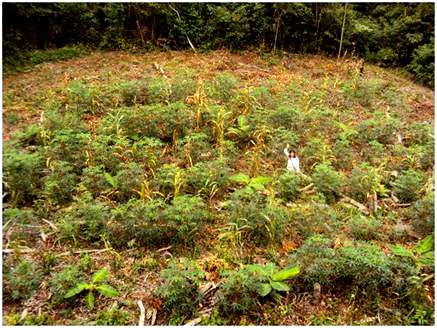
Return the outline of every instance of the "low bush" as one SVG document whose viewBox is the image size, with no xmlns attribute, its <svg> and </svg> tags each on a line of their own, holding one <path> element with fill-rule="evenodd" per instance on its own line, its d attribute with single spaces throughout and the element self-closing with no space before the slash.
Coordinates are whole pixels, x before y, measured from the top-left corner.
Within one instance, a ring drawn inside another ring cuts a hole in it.
<svg viewBox="0 0 437 328">
<path fill-rule="evenodd" d="M 197 264 L 196 262 L 185 258 L 171 260 L 165 269 L 161 271 L 160 276 L 163 282 L 154 293 L 159 297 L 162 297 L 165 307 L 174 314 L 184 315 L 189 317 L 195 313 L 197 307 L 202 300 L 202 294 L 199 289 L 200 285 L 206 275 Z"/>
<path fill-rule="evenodd" d="M 385 288 L 390 287 L 393 282 L 393 273 L 391 269 L 389 258 L 379 247 L 373 244 L 365 242 L 357 242 L 353 243 L 347 242 L 342 246 L 338 248 L 333 248 L 333 244 L 330 239 L 320 235 L 314 235 L 306 240 L 301 247 L 291 254 L 289 261 L 291 263 L 298 263 L 302 269 L 302 279 L 312 288 L 313 283 L 317 282 L 323 285 L 333 285 L 340 282 L 374 291 L 380 288 Z"/>
<path fill-rule="evenodd" d="M 279 192 L 279 196 L 286 201 L 289 201 L 297 199 L 301 193 L 299 191 L 300 188 L 304 187 L 304 179 L 299 175 L 293 172 L 287 172 L 279 176 L 279 186 L 278 184 Z"/>
<path fill-rule="evenodd" d="M 3 265 L 3 293 L 4 301 L 8 300 L 13 302 L 18 301 L 24 301 L 28 299 L 37 292 L 40 283 L 42 279 L 42 272 L 37 263 L 29 260 L 24 259 L 12 267 L 5 266 L 5 261 Z"/>
<path fill-rule="evenodd" d="M 144 179 L 144 171 L 142 165 L 134 162 L 132 162 L 125 164 L 121 164 L 120 169 L 115 177 L 115 182 L 113 186 L 117 191 L 117 199 L 120 201 L 126 201 L 130 199 L 130 198 L 139 197 L 139 192 L 141 189 L 141 184 Z M 113 181 L 110 177 L 108 180 L 112 182 Z"/>
<path fill-rule="evenodd" d="M 350 179 L 349 188 L 352 197 L 360 202 L 366 202 L 368 195 L 373 195 L 373 193 L 377 193 L 377 195 L 382 197 L 387 196 L 388 191 L 383 183 L 383 172 L 372 166 L 368 163 L 363 163 L 353 169 Z"/>
<path fill-rule="evenodd" d="M 56 306 L 62 303 L 72 304 L 74 300 L 70 299 L 65 299 L 64 296 L 67 291 L 68 290 L 76 285 L 80 281 L 84 281 L 84 274 L 77 265 L 69 264 L 61 271 L 57 273 L 52 275 L 52 278 L 49 283 L 49 288 L 52 295 L 50 302 Z"/>
<path fill-rule="evenodd" d="M 393 192 L 401 201 L 406 203 L 411 202 L 417 200 L 422 192 L 426 177 L 422 172 L 410 169 L 400 173 L 396 180 L 393 183 Z"/>
<path fill-rule="evenodd" d="M 274 264 L 269 263 L 265 265 L 254 264 L 246 265 L 237 271 L 224 271 L 224 281 L 221 285 L 217 295 L 217 304 L 222 317 L 233 319 L 239 315 L 245 314 L 254 315 L 256 310 L 261 306 L 260 302 L 270 296 L 279 301 L 280 297 L 279 292 L 289 291 L 290 287 L 285 281 L 299 274 L 299 267 L 294 266 L 280 271 Z"/>
<path fill-rule="evenodd" d="M 44 178 L 44 185 L 42 194 L 47 201 L 51 204 L 55 205 L 64 204 L 72 200 L 74 191 L 78 182 L 78 176 L 74 172 L 74 167 L 70 163 L 62 161 L 55 161 L 50 164 L 50 171 L 48 175 Z"/>
<path fill-rule="evenodd" d="M 435 205 L 433 193 L 429 193 L 422 198 L 414 202 L 411 206 L 407 208 L 405 212 L 405 216 L 409 219 L 413 228 L 415 232 L 422 236 L 428 235 L 434 232 L 435 222 L 434 224 L 435 214 L 434 205 Z"/>
<path fill-rule="evenodd" d="M 58 224 L 60 231 L 60 235 L 62 239 L 71 239 L 76 243 L 80 240 L 98 244 L 101 240 L 103 235 L 107 234 L 107 226 L 110 216 L 109 208 L 103 203 L 93 200 L 91 194 L 87 194 L 76 200 L 70 206 L 60 211 L 58 219 Z"/>
<path fill-rule="evenodd" d="M 364 144 L 371 141 L 377 141 L 380 143 L 385 145 L 394 143 L 396 139 L 396 134 L 400 129 L 402 125 L 400 119 L 393 117 L 388 118 L 382 113 L 377 113 L 374 118 L 362 121 L 357 127 L 358 135 L 358 141 Z"/>
<path fill-rule="evenodd" d="M 3 154 L 3 180 L 6 194 L 10 197 L 13 203 L 18 204 L 22 204 L 29 202 L 38 197 L 42 182 L 42 171 L 44 167 L 44 156 L 39 152 L 29 153 L 13 149 L 5 148 Z"/>
<path fill-rule="evenodd" d="M 311 176 L 312 180 L 318 191 L 322 193 L 326 198 L 328 202 L 332 202 L 336 200 L 340 195 L 344 186 L 345 186 L 346 180 L 345 176 L 341 173 L 334 170 L 331 165 L 323 164 L 318 164 L 314 169 Z"/>
<path fill-rule="evenodd" d="M 352 216 L 348 222 L 349 229 L 351 230 L 352 234 L 355 239 L 366 240 L 372 240 L 380 238 L 380 229 L 382 226 L 380 222 L 376 218 L 372 217 L 368 217 L 358 214 Z"/>
</svg>

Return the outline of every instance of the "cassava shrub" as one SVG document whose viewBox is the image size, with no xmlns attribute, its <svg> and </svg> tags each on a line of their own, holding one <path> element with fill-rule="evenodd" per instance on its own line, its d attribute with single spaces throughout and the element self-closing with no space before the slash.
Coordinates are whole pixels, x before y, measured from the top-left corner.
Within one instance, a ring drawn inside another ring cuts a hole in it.
<svg viewBox="0 0 437 328">
<path fill-rule="evenodd" d="M 42 184 L 42 171 L 44 168 L 44 158 L 42 153 L 38 152 L 30 153 L 14 149 L 6 148 L 3 153 L 3 180 L 6 194 L 10 197 L 13 203 L 20 204 L 32 201 L 34 199 L 39 196 L 39 190 Z"/>
<path fill-rule="evenodd" d="M 311 176 L 312 180 L 318 191 L 322 193 L 326 198 L 328 202 L 332 202 L 336 200 L 340 195 L 344 186 L 345 186 L 346 180 L 345 176 L 341 173 L 336 171 L 330 165 L 322 163 L 324 164 L 319 164 L 315 167 Z"/>
<path fill-rule="evenodd" d="M 80 241 L 85 241 L 98 244 L 101 240 L 103 235 L 107 235 L 107 228 L 110 217 L 110 212 L 108 207 L 103 203 L 93 200 L 91 194 L 87 193 L 78 198 L 68 207 L 59 211 L 58 224 L 60 231 L 60 237 L 63 239 L 71 239 L 76 243 Z"/>
<path fill-rule="evenodd" d="M 434 206 L 435 205 L 433 192 L 428 194 L 414 202 L 412 205 L 405 210 L 405 215 L 410 221 L 415 232 L 422 236 L 429 235 L 434 231 L 435 225 L 434 221 L 435 217 L 435 213 Z"/>
<path fill-rule="evenodd" d="M 4 301 L 8 300 L 13 302 L 20 301 L 24 301 L 30 298 L 33 294 L 37 292 L 40 283 L 43 275 L 37 263 L 30 260 L 22 259 L 21 261 L 12 266 L 7 266 L 5 261 L 3 264 L 3 293 Z"/>
<path fill-rule="evenodd" d="M 44 179 L 44 185 L 42 194 L 47 201 L 51 204 L 57 205 L 60 204 L 64 204 L 72 200 L 74 191 L 78 182 L 78 177 L 74 171 L 74 167 L 70 163 L 63 161 L 53 161 L 50 165 L 50 172 Z"/>
<path fill-rule="evenodd" d="M 286 201 L 296 200 L 301 194 L 299 191 L 300 188 L 304 187 L 304 182 L 303 178 L 299 175 L 293 172 L 287 172 L 279 176 L 279 193 L 280 197 Z"/>
<path fill-rule="evenodd" d="M 364 240 L 374 240 L 380 238 L 380 230 L 382 226 L 380 222 L 375 218 L 371 216 L 367 217 L 360 214 L 357 214 L 352 216 L 348 222 L 349 229 L 351 230 L 352 234 L 355 239 Z"/>
<path fill-rule="evenodd" d="M 411 202 L 417 200 L 422 192 L 426 177 L 422 172 L 412 169 L 408 169 L 408 170 L 401 172 L 397 178 L 393 183 L 393 191 L 396 196 L 403 202 Z"/>
<path fill-rule="evenodd" d="M 199 289 L 200 285 L 206 275 L 195 261 L 185 258 L 180 259 L 174 259 L 169 262 L 166 268 L 160 272 L 160 276 L 163 282 L 155 291 L 155 294 L 163 299 L 164 305 L 166 308 L 174 314 L 185 315 L 192 316 L 195 312 L 197 307 L 202 300 L 202 294 Z"/>
</svg>

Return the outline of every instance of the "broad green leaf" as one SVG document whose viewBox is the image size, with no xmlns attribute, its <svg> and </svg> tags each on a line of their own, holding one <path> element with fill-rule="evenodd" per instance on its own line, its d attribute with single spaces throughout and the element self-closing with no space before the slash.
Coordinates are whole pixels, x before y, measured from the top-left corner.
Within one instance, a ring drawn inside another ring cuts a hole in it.
<svg viewBox="0 0 437 328">
<path fill-rule="evenodd" d="M 96 286 L 96 290 L 101 294 L 108 297 L 114 297 L 118 296 L 118 292 L 110 286 L 105 284 L 103 285 Z"/>
<path fill-rule="evenodd" d="M 280 271 L 273 275 L 272 276 L 272 280 L 275 281 L 281 281 L 293 278 L 294 277 L 300 273 L 300 269 L 297 265 L 296 267 L 288 268 Z"/>
<path fill-rule="evenodd" d="M 272 286 L 268 283 L 265 283 L 261 284 L 259 289 L 258 292 L 259 295 L 264 297 L 264 296 L 268 295 L 271 291 L 272 290 Z"/>
<path fill-rule="evenodd" d="M 108 173 L 106 172 L 104 175 L 107 182 L 114 188 L 118 187 L 117 186 L 117 182 L 115 178 Z"/>
<path fill-rule="evenodd" d="M 398 245 L 394 246 L 390 246 L 391 251 L 396 255 L 400 256 L 409 257 L 411 258 L 415 256 L 414 255 L 411 251 L 407 249 L 402 246 Z"/>
<path fill-rule="evenodd" d="M 263 176 L 257 176 L 250 181 L 250 185 L 263 185 L 268 183 L 272 181 L 272 179 L 271 177 Z"/>
<path fill-rule="evenodd" d="M 434 252 L 426 252 L 428 253 L 423 254 L 419 257 L 417 261 L 422 266 L 429 266 L 433 267 L 434 265 Z"/>
<path fill-rule="evenodd" d="M 85 299 L 85 301 L 86 305 L 89 310 L 92 310 L 94 306 L 94 299 L 95 299 L 92 291 L 89 291 Z"/>
<path fill-rule="evenodd" d="M 271 282 L 271 287 L 276 290 L 279 291 L 289 291 L 290 289 L 290 287 L 286 284 L 282 282 L 274 281 Z"/>
<path fill-rule="evenodd" d="M 434 243 L 434 239 L 432 235 L 430 235 L 426 237 L 418 242 L 414 249 L 417 253 L 422 254 L 431 251 L 433 247 Z"/>
<path fill-rule="evenodd" d="M 85 283 L 81 283 L 76 286 L 68 290 L 64 297 L 65 298 L 69 298 L 78 294 L 84 290 L 89 288 L 90 286 L 89 284 Z"/>
<path fill-rule="evenodd" d="M 228 178 L 231 180 L 231 181 L 247 185 L 250 181 L 250 178 L 246 175 L 243 173 L 240 173 L 233 175 Z"/>
<path fill-rule="evenodd" d="M 92 277 L 92 282 L 95 283 L 103 281 L 107 279 L 108 275 L 108 270 L 105 268 L 102 269 L 94 273 Z"/>
</svg>

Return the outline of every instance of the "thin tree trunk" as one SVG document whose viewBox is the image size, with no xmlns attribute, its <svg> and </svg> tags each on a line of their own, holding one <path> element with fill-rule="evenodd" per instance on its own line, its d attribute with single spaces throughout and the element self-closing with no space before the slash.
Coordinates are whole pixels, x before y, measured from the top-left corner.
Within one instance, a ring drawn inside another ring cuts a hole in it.
<svg viewBox="0 0 437 328">
<path fill-rule="evenodd" d="M 344 11 L 343 22 L 342 24 L 341 35 L 339 49 L 337 60 L 340 58 L 342 47 L 344 32 L 346 17 L 347 2 L 346 4 L 345 2 Z"/>
<path fill-rule="evenodd" d="M 276 29 L 275 36 L 273 51 L 274 54 L 276 52 L 277 36 L 278 36 L 280 21 L 281 15 L 280 13 L 277 19 Z"/>
</svg>

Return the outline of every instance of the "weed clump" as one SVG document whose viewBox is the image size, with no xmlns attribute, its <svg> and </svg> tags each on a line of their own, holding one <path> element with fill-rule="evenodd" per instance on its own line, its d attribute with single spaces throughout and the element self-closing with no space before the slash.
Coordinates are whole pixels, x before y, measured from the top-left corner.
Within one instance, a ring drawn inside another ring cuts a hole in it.
<svg viewBox="0 0 437 328">
<path fill-rule="evenodd" d="M 411 202 L 417 200 L 422 192 L 423 187 L 425 182 L 425 176 L 422 172 L 412 169 L 408 169 L 408 170 L 401 172 L 397 178 L 393 183 L 393 192 L 401 201 L 406 202 Z"/>
</svg>

